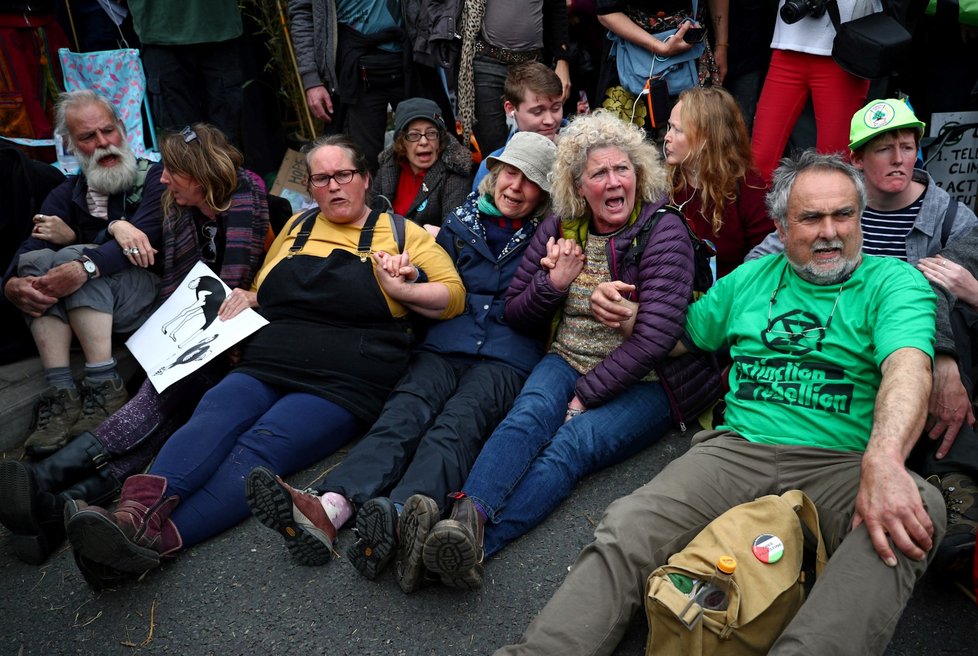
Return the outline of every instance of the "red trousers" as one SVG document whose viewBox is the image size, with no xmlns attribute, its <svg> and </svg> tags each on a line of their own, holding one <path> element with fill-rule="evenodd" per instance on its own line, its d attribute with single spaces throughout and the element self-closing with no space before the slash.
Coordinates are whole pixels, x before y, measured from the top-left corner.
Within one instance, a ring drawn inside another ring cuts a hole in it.
<svg viewBox="0 0 978 656">
<path fill-rule="evenodd" d="M 848 155 L 849 132 L 851 117 L 866 101 L 870 81 L 851 75 L 838 66 L 831 57 L 775 49 L 758 104 L 753 127 L 752 150 L 755 168 L 768 181 L 783 152 L 795 124 L 810 96 L 814 106 L 817 134 L 816 150 L 824 153 L 839 152 Z"/>
</svg>

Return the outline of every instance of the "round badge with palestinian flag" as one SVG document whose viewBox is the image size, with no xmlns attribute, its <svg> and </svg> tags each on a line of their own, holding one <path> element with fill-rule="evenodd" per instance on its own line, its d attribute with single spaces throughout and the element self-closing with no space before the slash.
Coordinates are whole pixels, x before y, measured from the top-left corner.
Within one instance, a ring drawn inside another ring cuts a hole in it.
<svg viewBox="0 0 978 656">
<path fill-rule="evenodd" d="M 778 562 L 782 557 L 784 553 L 784 543 L 780 538 L 772 534 L 761 534 L 753 541 L 752 552 L 757 559 L 762 563 L 771 564 Z"/>
</svg>

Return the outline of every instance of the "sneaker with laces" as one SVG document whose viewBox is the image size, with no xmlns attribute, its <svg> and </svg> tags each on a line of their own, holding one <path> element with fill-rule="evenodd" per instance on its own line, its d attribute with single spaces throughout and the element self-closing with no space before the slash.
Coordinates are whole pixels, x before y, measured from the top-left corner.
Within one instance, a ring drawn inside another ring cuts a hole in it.
<svg viewBox="0 0 978 656">
<path fill-rule="evenodd" d="M 976 529 L 978 529 L 978 485 L 965 473 L 951 473 L 940 477 L 932 476 L 927 480 L 937 486 L 941 491 L 945 501 L 947 512 L 947 530 L 935 556 L 934 562 L 936 567 L 956 579 L 960 575 L 970 575 L 972 562 L 976 541 Z"/>
<path fill-rule="evenodd" d="M 304 565 L 324 565 L 336 555 L 333 547 L 338 534 L 317 495 L 292 488 L 267 468 L 260 467 L 251 471 L 246 480 L 246 497 L 252 513 L 262 524 L 279 533 L 285 538 L 287 547 L 295 562 Z"/>
<path fill-rule="evenodd" d="M 83 380 L 82 385 L 82 402 L 81 411 L 75 423 L 71 426 L 70 433 L 73 437 L 84 432 L 92 432 L 111 415 L 124 405 L 129 399 L 129 395 L 121 378 L 116 378 L 99 382 Z"/>
<path fill-rule="evenodd" d="M 49 387 L 43 394 L 35 406 L 31 432 L 24 444 L 26 454 L 35 458 L 47 456 L 63 447 L 74 434 L 71 430 L 81 413 L 82 403 L 78 390 Z"/>
<path fill-rule="evenodd" d="M 431 530 L 440 518 L 440 512 L 435 501 L 427 496 L 416 494 L 408 498 L 401 514 L 399 525 L 399 543 L 396 558 L 396 578 L 403 592 L 411 593 L 418 589 L 427 579 L 427 571 L 424 566 L 422 553 L 425 542 Z"/>
<path fill-rule="evenodd" d="M 440 576 L 442 583 L 451 587 L 468 590 L 473 590 L 483 587 L 483 530 L 484 522 L 471 498 L 462 494 L 456 494 L 452 513 L 449 519 L 440 521 L 433 527 L 425 541 L 422 553 L 424 566 L 431 572 Z"/>
<path fill-rule="evenodd" d="M 383 570 L 394 556 L 397 548 L 398 514 L 394 504 L 389 498 L 377 497 L 364 503 L 357 513 L 354 530 L 356 541 L 347 550 L 347 556 L 353 566 L 365 577 L 372 580 Z"/>
</svg>

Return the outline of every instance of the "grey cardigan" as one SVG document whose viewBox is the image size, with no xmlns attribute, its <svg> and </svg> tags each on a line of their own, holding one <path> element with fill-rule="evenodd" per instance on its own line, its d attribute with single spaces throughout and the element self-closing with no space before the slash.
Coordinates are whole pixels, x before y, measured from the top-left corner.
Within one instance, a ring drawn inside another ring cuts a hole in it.
<svg viewBox="0 0 978 656">
<path fill-rule="evenodd" d="M 337 86 L 335 65 L 337 42 L 337 19 L 334 0 L 288 0 L 288 11 L 291 33 L 300 76 L 304 90 L 323 85 L 332 96 Z"/>
</svg>

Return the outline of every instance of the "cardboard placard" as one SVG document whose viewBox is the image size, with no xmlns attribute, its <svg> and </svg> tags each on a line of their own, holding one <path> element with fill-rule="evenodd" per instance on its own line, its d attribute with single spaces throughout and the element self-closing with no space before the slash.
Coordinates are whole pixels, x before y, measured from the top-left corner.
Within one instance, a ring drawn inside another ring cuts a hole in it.
<svg viewBox="0 0 978 656">
<path fill-rule="evenodd" d="M 937 137 L 937 141 L 928 148 L 926 155 L 926 169 L 934 179 L 936 184 L 969 208 L 976 209 L 978 194 L 978 112 L 951 112 L 933 114 L 929 128 L 931 137 Z M 950 138 L 940 139 L 950 131 L 954 131 Z M 959 126 L 966 129 L 953 130 Z"/>
<path fill-rule="evenodd" d="M 307 190 L 306 183 L 307 171 L 305 161 L 305 155 L 296 150 L 290 148 L 286 152 L 277 174 L 270 193 L 286 198 L 291 204 L 295 212 L 314 203 Z"/>
</svg>

